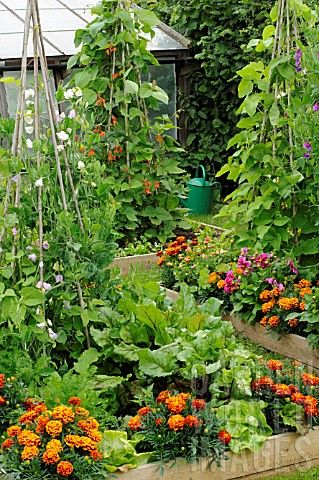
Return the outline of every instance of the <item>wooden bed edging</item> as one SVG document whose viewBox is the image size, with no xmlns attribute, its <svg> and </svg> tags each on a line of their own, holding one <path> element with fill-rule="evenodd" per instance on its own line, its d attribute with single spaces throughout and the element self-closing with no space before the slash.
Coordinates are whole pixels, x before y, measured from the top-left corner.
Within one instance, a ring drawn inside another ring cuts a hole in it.
<svg viewBox="0 0 319 480">
<path fill-rule="evenodd" d="M 129 273 L 132 266 L 140 266 L 146 269 L 150 269 L 154 265 L 155 265 L 158 258 L 154 252 L 149 254 L 137 255 L 132 256 L 120 257 L 115 258 L 108 268 L 118 267 L 124 275 Z"/>
<path fill-rule="evenodd" d="M 160 476 L 158 464 L 149 464 L 134 470 L 118 475 L 118 480 L 224 480 L 245 479 L 250 480 L 262 478 L 276 474 L 288 472 L 294 470 L 304 469 L 319 465 L 319 428 L 317 427 L 306 435 L 302 436 L 296 433 L 288 433 L 275 436 L 268 439 L 263 447 L 258 452 L 251 452 L 247 450 L 240 454 L 228 453 L 228 460 L 223 461 L 220 469 L 214 465 L 209 469 L 207 460 L 203 459 L 199 463 L 190 465 L 183 461 L 178 461 L 176 465 L 170 468 L 169 464 L 165 469 L 164 476 Z"/>
<path fill-rule="evenodd" d="M 319 349 L 312 349 L 308 342 L 307 338 L 292 334 L 286 334 L 277 339 L 273 337 L 259 324 L 251 324 L 244 322 L 234 315 L 226 315 L 223 319 L 230 321 L 236 330 L 244 335 L 253 342 L 267 349 L 298 361 L 308 366 L 311 370 L 319 371 Z"/>
</svg>

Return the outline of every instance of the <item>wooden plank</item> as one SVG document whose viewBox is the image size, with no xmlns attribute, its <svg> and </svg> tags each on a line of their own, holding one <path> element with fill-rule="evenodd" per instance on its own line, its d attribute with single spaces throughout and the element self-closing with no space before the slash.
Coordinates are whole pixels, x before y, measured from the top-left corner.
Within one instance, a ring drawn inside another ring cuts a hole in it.
<svg viewBox="0 0 319 480">
<path fill-rule="evenodd" d="M 277 339 L 272 336 L 259 324 L 249 324 L 244 322 L 234 315 L 229 315 L 224 317 L 224 319 L 230 321 L 236 330 L 244 335 L 252 341 L 271 351 L 278 353 L 298 361 L 306 365 L 312 370 L 319 371 L 319 349 L 312 349 L 308 342 L 307 338 L 292 334 L 286 334 Z"/>
<path fill-rule="evenodd" d="M 319 464 L 319 428 L 317 427 L 306 435 L 302 436 L 296 433 L 291 433 L 274 436 L 267 440 L 263 448 L 256 452 L 246 451 L 239 455 L 228 453 L 228 460 L 222 462 L 221 469 L 214 465 L 209 469 L 207 460 L 203 459 L 198 463 L 190 465 L 183 461 L 178 461 L 176 465 L 171 467 L 169 465 L 165 468 L 164 476 L 159 475 L 159 464 L 151 464 L 143 466 L 136 470 L 132 470 L 118 476 L 119 480 L 230 480 L 241 479 L 252 480 L 262 478 L 273 475 L 312 467 Z"/>
<path fill-rule="evenodd" d="M 148 269 L 155 265 L 158 258 L 154 252 L 149 254 L 139 255 L 122 257 L 118 257 L 110 264 L 109 268 L 118 267 L 124 275 L 129 273 L 132 266 L 140 266 L 147 270 Z"/>
</svg>

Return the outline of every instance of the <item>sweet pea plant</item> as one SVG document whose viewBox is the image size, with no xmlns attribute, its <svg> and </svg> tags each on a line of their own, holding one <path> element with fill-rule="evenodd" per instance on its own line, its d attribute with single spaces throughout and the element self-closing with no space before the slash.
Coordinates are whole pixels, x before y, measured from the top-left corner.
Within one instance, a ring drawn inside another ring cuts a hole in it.
<svg viewBox="0 0 319 480">
<path fill-rule="evenodd" d="M 83 149 L 90 155 L 101 160 L 108 175 L 107 185 L 116 198 L 117 208 L 115 227 L 123 236 L 123 242 L 142 234 L 148 238 L 163 241 L 170 237 L 177 224 L 182 225 L 183 213 L 179 207 L 178 195 L 181 191 L 181 186 L 178 181 L 183 172 L 179 167 L 176 158 L 181 149 L 172 137 L 166 133 L 174 126 L 169 117 L 157 117 L 153 123 L 149 118 L 149 111 L 158 109 L 160 103 L 168 103 L 168 95 L 154 83 L 142 82 L 142 75 L 147 73 L 149 66 L 159 64 L 154 56 L 147 50 L 148 40 L 154 37 L 154 28 L 159 21 L 153 12 L 138 8 L 129 0 L 119 0 L 108 2 L 103 0 L 100 4 L 92 9 L 95 19 L 85 28 L 77 31 L 75 40 L 76 46 L 81 46 L 80 51 L 68 61 L 69 68 L 77 64 L 83 67 L 72 79 L 72 85 L 82 89 L 84 101 L 88 104 L 87 113 L 89 118 L 93 118 L 95 123 L 91 138 L 82 139 Z"/>
<path fill-rule="evenodd" d="M 254 246 L 258 249 L 278 251 L 282 249 L 293 252 L 294 256 L 300 257 L 304 265 L 315 264 L 318 253 L 318 180 L 316 162 L 318 151 L 315 131 L 318 127 L 318 42 L 317 15 L 304 2 L 279 0 L 269 15 L 274 23 L 264 27 L 262 38 L 251 40 L 249 47 L 255 46 L 257 52 L 272 52 L 270 62 L 266 64 L 258 58 L 237 72 L 241 79 L 238 88 L 239 96 L 243 101 L 238 111 L 242 116 L 237 125 L 240 130 L 228 143 L 228 148 L 237 147 L 236 151 L 229 159 L 228 163 L 220 170 L 219 175 L 227 173 L 229 179 L 239 182 L 238 188 L 228 197 L 229 204 L 222 209 L 221 214 L 229 216 L 238 246 Z M 246 234 L 236 232 L 236 226 L 238 222 L 247 226 Z"/>
</svg>

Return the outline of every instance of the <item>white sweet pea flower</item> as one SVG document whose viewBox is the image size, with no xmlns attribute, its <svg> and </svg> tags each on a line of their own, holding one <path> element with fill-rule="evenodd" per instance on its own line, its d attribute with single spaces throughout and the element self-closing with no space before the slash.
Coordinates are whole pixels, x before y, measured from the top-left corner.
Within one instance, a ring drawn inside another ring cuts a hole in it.
<svg viewBox="0 0 319 480">
<path fill-rule="evenodd" d="M 49 319 L 47 319 L 47 323 L 49 327 L 53 327 L 51 326 L 53 325 L 51 320 Z"/>
<path fill-rule="evenodd" d="M 69 113 L 68 118 L 72 119 L 76 118 L 77 114 L 75 110 L 73 108 Z"/>
<path fill-rule="evenodd" d="M 48 330 L 49 336 L 51 339 L 56 340 L 58 337 L 57 333 L 55 333 L 50 327 Z"/>
<path fill-rule="evenodd" d="M 32 89 L 29 89 L 25 90 L 25 99 L 27 99 L 34 98 L 35 94 L 35 91 Z"/>
<path fill-rule="evenodd" d="M 62 141 L 65 141 L 69 139 L 69 135 L 64 131 L 59 132 L 57 133 L 57 137 Z"/>
<path fill-rule="evenodd" d="M 72 133 L 72 128 L 67 128 L 67 131 L 69 134 Z"/>
<path fill-rule="evenodd" d="M 77 165 L 79 170 L 83 170 L 85 167 L 85 165 L 83 161 L 78 161 L 78 164 Z"/>
<path fill-rule="evenodd" d="M 26 145 L 28 149 L 32 149 L 33 148 L 33 144 L 32 140 L 28 138 L 26 141 Z"/>
<path fill-rule="evenodd" d="M 33 106 L 34 105 L 34 101 L 32 100 L 26 100 L 26 105 L 29 106 Z"/>
<path fill-rule="evenodd" d="M 58 151 L 60 152 L 64 150 L 65 146 L 63 145 L 58 145 L 57 148 Z"/>
<path fill-rule="evenodd" d="M 64 97 L 67 101 L 68 100 L 74 97 L 74 93 L 72 89 L 69 89 L 65 91 L 64 93 Z"/>
<path fill-rule="evenodd" d="M 43 187 L 43 180 L 42 178 L 38 178 L 40 179 L 36 180 L 35 185 L 37 187 Z"/>
<path fill-rule="evenodd" d="M 45 329 L 47 325 L 46 324 L 45 322 L 41 322 L 43 323 L 39 323 L 38 322 L 37 327 L 41 329 Z"/>
<path fill-rule="evenodd" d="M 83 93 L 81 89 L 79 88 L 75 88 L 74 91 L 74 95 L 78 98 L 82 97 L 83 95 Z"/>
<path fill-rule="evenodd" d="M 26 126 L 25 129 L 26 133 L 30 135 L 31 134 L 34 132 L 34 127 L 32 126 Z"/>
</svg>

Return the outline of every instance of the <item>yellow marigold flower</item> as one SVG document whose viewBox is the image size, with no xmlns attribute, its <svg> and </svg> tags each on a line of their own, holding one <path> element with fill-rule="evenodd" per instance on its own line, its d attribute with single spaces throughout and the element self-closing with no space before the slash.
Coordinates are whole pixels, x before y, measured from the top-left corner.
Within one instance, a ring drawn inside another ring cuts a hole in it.
<svg viewBox="0 0 319 480">
<path fill-rule="evenodd" d="M 268 321 L 268 317 L 266 316 L 264 316 L 260 321 L 260 325 L 264 327 L 267 326 Z"/>
<path fill-rule="evenodd" d="M 50 420 L 49 417 L 42 415 L 40 415 L 37 420 L 36 434 L 37 433 L 41 434 L 45 432 L 45 428 L 47 424 Z"/>
<path fill-rule="evenodd" d="M 75 413 L 71 407 L 63 406 L 58 406 L 54 408 L 52 412 L 52 416 L 55 420 L 59 420 L 64 424 L 70 423 L 74 422 L 75 417 Z"/>
<path fill-rule="evenodd" d="M 283 297 L 278 300 L 278 304 L 280 308 L 287 311 L 297 309 L 299 306 L 299 302 L 298 298 L 292 297 Z"/>
<path fill-rule="evenodd" d="M 85 417 L 89 416 L 89 411 L 82 407 L 77 407 L 75 410 L 76 415 L 80 416 Z"/>
<path fill-rule="evenodd" d="M 208 281 L 209 284 L 217 283 L 220 279 L 220 276 L 215 272 L 211 272 L 209 276 Z"/>
<path fill-rule="evenodd" d="M 29 461 L 38 456 L 39 452 L 39 449 L 35 446 L 25 446 L 21 454 L 21 460 L 24 461 Z"/>
<path fill-rule="evenodd" d="M 21 432 L 22 430 L 20 426 L 14 425 L 7 429 L 7 433 L 9 437 L 14 437 L 18 436 Z"/>
<path fill-rule="evenodd" d="M 29 430 L 22 430 L 20 434 L 18 434 L 17 438 L 19 445 L 28 446 L 38 446 L 41 444 L 41 440 L 39 436 Z"/>
<path fill-rule="evenodd" d="M 217 286 L 219 289 L 223 289 L 225 285 L 225 280 L 220 280 L 219 282 L 218 280 Z"/>
<path fill-rule="evenodd" d="M 270 301 L 263 304 L 262 307 L 262 311 L 263 313 L 267 313 L 271 311 L 274 307 L 276 303 L 275 300 L 270 300 Z"/>
<path fill-rule="evenodd" d="M 57 473 L 62 476 L 65 477 L 66 477 L 70 476 L 73 472 L 73 466 L 70 462 L 66 461 L 61 461 L 57 466 Z"/>
<path fill-rule="evenodd" d="M 102 440 L 102 434 L 97 430 L 93 430 L 95 429 L 88 431 L 87 434 L 90 439 L 98 443 L 99 442 Z"/>
<path fill-rule="evenodd" d="M 77 424 L 80 429 L 86 432 L 92 430 L 98 430 L 99 428 L 99 424 L 94 418 L 90 417 L 85 420 L 79 420 Z"/>
<path fill-rule="evenodd" d="M 60 460 L 59 452 L 57 450 L 53 449 L 49 449 L 44 452 L 42 458 L 44 463 L 48 465 L 53 465 L 59 462 Z"/>
<path fill-rule="evenodd" d="M 80 447 L 81 437 L 80 435 L 70 435 L 72 434 L 65 436 L 64 440 L 66 444 L 70 447 L 75 447 L 79 448 Z"/>
<path fill-rule="evenodd" d="M 310 281 L 305 279 L 302 279 L 298 282 L 300 283 L 295 284 L 295 287 L 301 289 L 307 288 L 311 287 L 311 283 Z"/>
<path fill-rule="evenodd" d="M 278 316 L 271 316 L 268 321 L 269 326 L 272 328 L 274 328 L 278 326 L 280 322 L 280 320 Z"/>
<path fill-rule="evenodd" d="M 170 416 L 167 423 L 170 429 L 176 431 L 181 430 L 184 428 L 185 424 L 185 418 L 182 416 L 178 414 L 176 415 Z"/>
<path fill-rule="evenodd" d="M 46 427 L 45 427 L 48 434 L 53 437 L 59 436 L 61 434 L 63 427 L 63 425 L 61 421 L 57 420 L 50 420 L 46 425 Z"/>
<path fill-rule="evenodd" d="M 312 293 L 312 289 L 308 287 L 306 287 L 300 290 L 300 295 L 302 298 L 306 295 L 311 295 Z"/>
<path fill-rule="evenodd" d="M 272 292 L 269 290 L 264 290 L 264 291 L 260 293 L 259 297 L 263 302 L 267 302 L 271 300 L 272 298 Z"/>
<path fill-rule="evenodd" d="M 131 417 L 128 423 L 128 427 L 132 430 L 134 431 L 139 430 L 142 426 L 141 417 L 138 415 Z"/>
<path fill-rule="evenodd" d="M 46 448 L 48 450 L 55 450 L 59 452 L 61 452 L 63 449 L 61 441 L 56 439 L 52 439 L 47 443 Z"/>
</svg>

